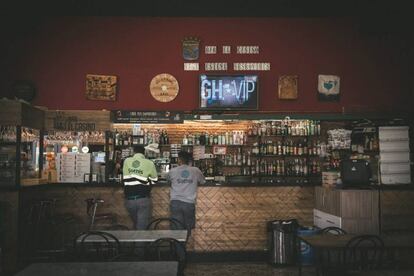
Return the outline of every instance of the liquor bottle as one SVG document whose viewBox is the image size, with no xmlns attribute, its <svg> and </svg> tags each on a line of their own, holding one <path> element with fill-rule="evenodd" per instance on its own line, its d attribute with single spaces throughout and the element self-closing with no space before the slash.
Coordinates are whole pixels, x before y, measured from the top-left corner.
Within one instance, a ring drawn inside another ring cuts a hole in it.
<svg viewBox="0 0 414 276">
<path fill-rule="evenodd" d="M 252 136 L 253 134 L 253 132 L 252 125 L 249 125 L 247 134 L 248 136 Z"/>
<path fill-rule="evenodd" d="M 249 166 L 251 166 L 251 153 L 252 152 L 248 151 L 247 164 Z"/>
<path fill-rule="evenodd" d="M 125 130 L 123 137 L 123 145 L 126 146 L 128 145 L 128 135 L 126 131 Z"/>
<path fill-rule="evenodd" d="M 237 157 L 237 165 L 240 166 L 242 165 L 242 159 L 241 148 L 238 148 Z"/>
<path fill-rule="evenodd" d="M 119 139 L 120 135 L 118 131 L 117 130 L 116 128 L 115 130 L 115 145 L 119 145 Z"/>
<path fill-rule="evenodd" d="M 160 133 L 158 138 L 158 142 L 160 145 L 164 144 L 164 130 L 158 132 Z"/>
<path fill-rule="evenodd" d="M 200 136 L 199 137 L 199 144 L 202 145 L 206 145 L 206 136 L 205 132 L 202 132 Z"/>
<path fill-rule="evenodd" d="M 298 146 L 297 153 L 299 156 L 303 155 L 303 147 L 301 142 L 299 140 Z"/>
<path fill-rule="evenodd" d="M 277 155 L 282 155 L 283 153 L 282 149 L 282 145 L 281 141 L 278 141 L 277 144 Z"/>
<path fill-rule="evenodd" d="M 182 141 L 183 145 L 188 145 L 188 139 L 187 134 L 184 134 L 183 139 L 183 143 Z"/>
<path fill-rule="evenodd" d="M 252 130 L 253 136 L 257 136 L 258 135 L 258 131 L 257 124 L 255 124 L 252 126 Z"/>
<path fill-rule="evenodd" d="M 273 154 L 273 143 L 270 139 L 268 142 L 267 140 L 267 154 L 269 154 L 269 155 Z"/>
<path fill-rule="evenodd" d="M 169 138 L 168 133 L 169 132 L 165 131 L 165 145 L 169 145 L 170 143 L 170 136 Z"/>
<path fill-rule="evenodd" d="M 317 135 L 320 136 L 321 132 L 321 130 L 320 121 L 317 121 Z"/>
<path fill-rule="evenodd" d="M 308 171 L 306 161 L 306 159 L 304 163 L 303 161 L 303 168 L 302 166 L 303 174 L 304 176 L 308 176 Z"/>
<path fill-rule="evenodd" d="M 307 142 L 307 138 L 304 138 L 303 147 L 303 153 L 304 155 L 308 155 L 308 149 Z"/>
</svg>

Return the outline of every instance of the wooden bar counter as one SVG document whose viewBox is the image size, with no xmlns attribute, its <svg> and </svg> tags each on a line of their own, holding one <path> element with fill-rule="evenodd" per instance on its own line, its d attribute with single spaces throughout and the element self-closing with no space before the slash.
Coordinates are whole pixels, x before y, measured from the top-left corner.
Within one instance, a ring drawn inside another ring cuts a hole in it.
<svg viewBox="0 0 414 276">
<path fill-rule="evenodd" d="M 192 233 L 192 237 L 188 250 L 202 252 L 227 251 L 263 251 L 267 245 L 266 222 L 271 220 L 296 218 L 303 225 L 312 225 L 313 221 L 314 195 L 314 187 L 283 186 L 249 187 L 202 186 L 198 190 L 198 196 L 196 208 L 196 228 Z M 117 223 L 132 227 L 132 223 L 124 206 L 124 194 L 121 186 L 78 184 L 50 184 L 46 185 L 26 187 L 21 190 L 21 200 L 22 206 L 21 215 L 27 214 L 32 201 L 43 199 L 57 199 L 55 214 L 72 214 L 76 219 L 76 225 L 69 226 L 74 234 L 87 230 L 89 219 L 86 213 L 86 206 L 85 199 L 92 197 L 98 197 L 106 201 L 99 205 L 97 212 L 114 213 L 117 218 Z M 155 185 L 152 190 L 153 218 L 169 217 L 169 187 L 165 185 Z"/>
<path fill-rule="evenodd" d="M 207 185 L 198 187 L 198 195 L 196 209 L 196 227 L 193 231 L 188 250 L 198 252 L 256 251 L 264 251 L 267 247 L 266 222 L 277 219 L 297 219 L 301 226 L 313 226 L 313 210 L 315 206 L 315 187 L 311 186 L 223 186 Z M 68 229 L 75 235 L 88 229 L 89 219 L 86 213 L 86 207 L 85 198 L 97 197 L 106 201 L 98 206 L 98 213 L 114 213 L 117 219 L 116 223 L 132 227 L 132 223 L 124 206 L 124 196 L 122 186 L 90 184 L 70 184 L 57 183 L 51 184 L 27 187 L 21 189 L 20 194 L 21 209 L 20 216 L 25 216 L 32 201 L 42 199 L 57 199 L 55 214 L 70 214 L 74 216 L 76 222 Z M 404 228 L 409 228 L 414 226 L 410 218 L 414 212 L 414 201 L 408 200 L 414 196 L 414 189 L 408 190 L 382 190 L 381 195 L 381 215 L 380 222 L 382 226 L 382 230 Z M 154 185 L 152 190 L 153 218 L 169 217 L 169 187 L 165 184 Z"/>
<path fill-rule="evenodd" d="M 196 225 L 188 244 L 188 252 L 203 253 L 248 252 L 266 252 L 268 237 L 266 227 L 266 223 L 271 220 L 296 218 L 301 225 L 308 226 L 313 225 L 313 210 L 315 206 L 315 186 L 276 186 L 244 185 L 232 186 L 225 185 L 205 185 L 198 187 L 198 196 L 196 208 Z M 132 227 L 132 223 L 124 206 L 123 186 L 119 185 L 72 183 L 51 183 L 41 185 L 23 187 L 13 190 L 2 190 L 0 194 L 0 202 L 3 207 L 3 218 L 6 223 L 3 227 L 4 238 L 3 249 L 3 269 L 7 271 L 13 271 L 25 250 L 26 242 L 24 234 L 28 232 L 33 234 L 34 229 L 26 226 L 33 202 L 48 199 L 56 199 L 55 216 L 71 214 L 74 220 L 58 231 L 52 234 L 61 239 L 62 243 L 71 244 L 75 236 L 81 232 L 88 230 L 89 218 L 86 212 L 85 198 L 97 197 L 106 200 L 98 208 L 98 213 L 114 213 L 117 219 L 116 223 Z M 412 218 L 414 214 L 414 189 L 407 187 L 398 188 L 382 189 L 380 203 L 381 211 L 380 222 L 382 231 L 397 229 L 414 229 Z M 153 218 L 169 217 L 169 187 L 165 184 L 158 184 L 152 189 Z M 20 256 L 17 255 L 20 247 Z"/>
</svg>

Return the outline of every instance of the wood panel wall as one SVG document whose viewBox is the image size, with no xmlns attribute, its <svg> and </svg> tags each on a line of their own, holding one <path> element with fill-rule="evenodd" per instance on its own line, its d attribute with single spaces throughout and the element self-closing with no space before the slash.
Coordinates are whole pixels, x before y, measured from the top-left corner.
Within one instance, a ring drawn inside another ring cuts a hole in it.
<svg viewBox="0 0 414 276">
<path fill-rule="evenodd" d="M 408 229 L 412 231 L 414 230 L 414 190 L 387 190 L 385 191 L 381 191 L 380 195 L 381 211 L 381 228 L 383 232 L 391 230 Z"/>
</svg>

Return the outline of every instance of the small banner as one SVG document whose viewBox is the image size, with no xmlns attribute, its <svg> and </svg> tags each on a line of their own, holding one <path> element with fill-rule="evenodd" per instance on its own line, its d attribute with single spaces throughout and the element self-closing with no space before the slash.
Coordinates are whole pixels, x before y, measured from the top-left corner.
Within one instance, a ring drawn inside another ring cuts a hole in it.
<svg viewBox="0 0 414 276">
<path fill-rule="evenodd" d="M 114 123 L 159 123 L 163 124 L 174 123 L 174 124 L 179 123 L 183 123 L 184 118 L 184 114 L 182 112 L 172 111 L 174 112 L 166 111 L 130 111 L 118 110 L 114 112 Z"/>
</svg>

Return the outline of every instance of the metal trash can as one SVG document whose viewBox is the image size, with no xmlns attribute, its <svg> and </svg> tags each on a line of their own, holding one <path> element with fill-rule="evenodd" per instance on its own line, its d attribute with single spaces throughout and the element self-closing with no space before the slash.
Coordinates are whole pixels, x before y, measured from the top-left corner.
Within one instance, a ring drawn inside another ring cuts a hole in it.
<svg viewBox="0 0 414 276">
<path fill-rule="evenodd" d="M 288 220 L 276 220 L 268 222 L 269 244 L 269 260 L 271 264 L 280 265 L 292 265 L 296 264 L 297 247 L 296 240 L 297 235 L 298 223 L 296 219 L 292 219 Z"/>
</svg>

